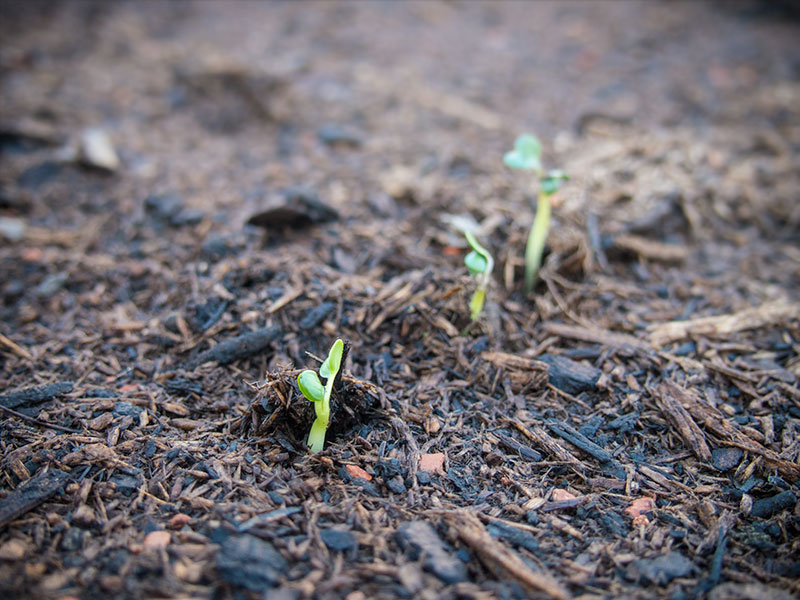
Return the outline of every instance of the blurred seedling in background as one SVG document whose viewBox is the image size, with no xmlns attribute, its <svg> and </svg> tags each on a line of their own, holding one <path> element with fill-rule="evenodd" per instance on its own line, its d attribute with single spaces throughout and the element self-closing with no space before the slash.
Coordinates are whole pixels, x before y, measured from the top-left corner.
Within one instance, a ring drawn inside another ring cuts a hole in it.
<svg viewBox="0 0 800 600">
<path fill-rule="evenodd" d="M 471 275 L 476 278 L 478 284 L 469 304 L 472 321 L 477 320 L 482 312 L 489 283 L 494 264 L 494 260 L 488 250 L 481 246 L 471 232 L 465 230 L 464 234 L 469 245 L 472 249 L 465 257 L 464 262 Z"/>
<path fill-rule="evenodd" d="M 342 365 L 344 350 L 344 342 L 338 338 L 331 347 L 328 355 L 320 367 L 319 376 L 312 370 L 305 370 L 299 374 L 297 382 L 302 395 L 314 404 L 316 418 L 312 425 L 308 438 L 308 444 L 315 453 L 320 451 L 324 448 L 325 437 L 330 421 L 331 408 L 330 403 L 334 385 Z M 321 383 L 320 377 L 326 380 L 325 386 Z"/>
<path fill-rule="evenodd" d="M 513 150 L 506 153 L 503 158 L 504 164 L 508 167 L 513 169 L 534 172 L 538 182 L 538 198 L 536 212 L 528 237 L 525 254 L 525 290 L 527 294 L 532 291 L 541 265 L 543 252 L 548 233 L 551 210 L 550 197 L 557 192 L 569 175 L 560 170 L 551 170 L 544 173 L 541 162 L 541 144 L 537 138 L 528 134 L 523 134 L 516 139 Z"/>
</svg>

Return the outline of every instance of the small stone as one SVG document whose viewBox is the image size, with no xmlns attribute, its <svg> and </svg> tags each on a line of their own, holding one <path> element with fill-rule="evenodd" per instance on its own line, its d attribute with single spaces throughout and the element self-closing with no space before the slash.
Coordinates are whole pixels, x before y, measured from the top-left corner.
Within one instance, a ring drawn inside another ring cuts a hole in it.
<svg viewBox="0 0 800 600">
<path fill-rule="evenodd" d="M 425 454 L 420 457 L 419 468 L 422 471 L 432 472 L 437 471 L 443 471 L 444 467 L 445 457 L 443 453 L 431 453 L 429 454 Z"/>
<path fill-rule="evenodd" d="M 417 482 L 421 485 L 427 485 L 431 483 L 431 479 L 430 474 L 426 471 L 421 471 L 417 473 Z"/>
<path fill-rule="evenodd" d="M 24 220 L 10 217 L 0 217 L 0 235 L 13 243 L 23 239 L 27 228 Z"/>
<path fill-rule="evenodd" d="M 728 471 L 738 466 L 744 454 L 742 449 L 734 447 L 723 447 L 721 448 L 716 448 L 712 450 L 712 461 L 714 468 L 720 471 Z"/>
<path fill-rule="evenodd" d="M 354 478 L 358 478 L 369 481 L 373 478 L 369 473 L 359 466 L 350 464 L 346 464 L 345 467 L 349 475 Z"/>
<path fill-rule="evenodd" d="M 191 516 L 183 513 L 178 513 L 171 518 L 169 522 L 170 528 L 175 529 L 179 529 L 190 523 L 192 520 Z"/>
<path fill-rule="evenodd" d="M 155 550 L 166 548 L 171 543 L 171 535 L 169 532 L 162 530 L 158 530 L 148 533 L 145 537 L 143 543 L 144 548 Z"/>
<path fill-rule="evenodd" d="M 107 133 L 102 129 L 94 127 L 86 129 L 82 134 L 80 141 L 80 156 L 82 164 L 107 171 L 114 171 L 120 167 L 120 161 L 118 156 Z"/>
<path fill-rule="evenodd" d="M 13 539 L 0 546 L 0 560 L 13 561 L 23 559 L 27 550 L 27 545 L 22 541 L 17 539 Z"/>
<path fill-rule="evenodd" d="M 358 545 L 356 538 L 351 532 L 345 530 L 333 529 L 320 530 L 320 537 L 327 547 L 331 550 L 344 552 L 357 547 Z"/>
<path fill-rule="evenodd" d="M 570 500 L 577 498 L 578 497 L 563 488 L 557 488 L 552 491 L 551 500 L 555 502 Z"/>
<path fill-rule="evenodd" d="M 656 507 L 654 499 L 649 497 L 641 497 L 634 500 L 625 510 L 628 515 L 635 518 L 646 512 L 652 512 Z"/>
</svg>

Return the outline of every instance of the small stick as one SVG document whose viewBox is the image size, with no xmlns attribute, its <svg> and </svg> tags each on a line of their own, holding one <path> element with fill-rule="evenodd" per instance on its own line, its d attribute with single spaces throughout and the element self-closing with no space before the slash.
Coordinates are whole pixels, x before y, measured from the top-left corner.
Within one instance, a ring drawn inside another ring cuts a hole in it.
<svg viewBox="0 0 800 600">
<path fill-rule="evenodd" d="M 7 407 L 0 405 L 0 410 L 6 413 L 32 423 L 49 428 L 69 433 L 82 433 L 81 431 L 54 424 L 48 423 L 36 418 L 28 416 Z"/>
</svg>

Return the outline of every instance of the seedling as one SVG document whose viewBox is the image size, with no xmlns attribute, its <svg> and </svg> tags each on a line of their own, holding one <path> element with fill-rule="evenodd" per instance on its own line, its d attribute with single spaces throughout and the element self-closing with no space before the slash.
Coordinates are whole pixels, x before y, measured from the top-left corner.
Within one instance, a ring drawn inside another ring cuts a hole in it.
<svg viewBox="0 0 800 600">
<path fill-rule="evenodd" d="M 334 384 L 342 364 L 344 349 L 344 342 L 338 338 L 332 345 L 327 357 L 319 368 L 319 376 L 312 370 L 304 370 L 298 377 L 297 384 L 303 396 L 314 404 L 316 418 L 312 425 L 307 442 L 313 452 L 318 452 L 322 450 L 324 445 L 326 432 L 330 421 L 330 401 Z M 319 378 L 323 377 L 326 381 L 324 387 Z"/>
<path fill-rule="evenodd" d="M 471 232 L 465 230 L 465 236 L 472 250 L 466 256 L 464 260 L 465 264 L 471 275 L 477 279 L 478 285 L 470 301 L 470 307 L 471 319 L 474 321 L 478 319 L 482 311 L 491 274 L 494 264 L 494 260 L 488 250 L 481 246 Z"/>
<path fill-rule="evenodd" d="M 533 171 L 537 177 L 538 185 L 538 198 L 536 214 L 528 236 L 525 254 L 525 291 L 529 293 L 533 289 L 541 264 L 543 252 L 548 233 L 551 210 L 550 196 L 556 193 L 569 176 L 560 170 L 551 170 L 544 173 L 541 162 L 541 144 L 537 138 L 528 134 L 523 134 L 517 138 L 514 144 L 514 149 L 505 154 L 503 160 L 505 165 L 515 170 Z"/>
</svg>

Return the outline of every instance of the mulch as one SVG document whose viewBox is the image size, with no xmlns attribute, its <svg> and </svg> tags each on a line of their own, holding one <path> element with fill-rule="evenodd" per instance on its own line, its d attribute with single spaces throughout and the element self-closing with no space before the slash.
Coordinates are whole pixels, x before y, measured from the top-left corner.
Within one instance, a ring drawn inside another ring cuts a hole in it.
<svg viewBox="0 0 800 600">
<path fill-rule="evenodd" d="M 0 270 L 0 591 L 19 598 L 471 598 L 792 598 L 800 593 L 800 215 L 798 211 L 800 120 L 795 24 L 757 2 L 737 5 L 483 3 L 160 5 L 147 7 L 91 3 L 17 7 L 0 18 L 7 39 L 0 46 Z M 522 294 L 524 246 L 534 209 L 530 181 L 500 164 L 521 123 L 541 133 L 547 163 L 572 175 L 556 204 L 540 281 L 531 295 Z M 304 445 L 315 411 L 295 385 L 301 369 L 317 369 L 337 337 L 349 347 L 324 451 L 312 455 Z M 465 222 L 494 255 L 497 264 L 481 319 L 471 322 L 468 305 L 475 283 L 463 267 Z M 88 138 L 119 157 L 100 164 L 86 146 Z M 713 50 L 708 66 L 687 58 Z M 497 64 L 520 74 L 508 83 Z M 109 134 L 86 138 L 88 126 Z"/>
</svg>

